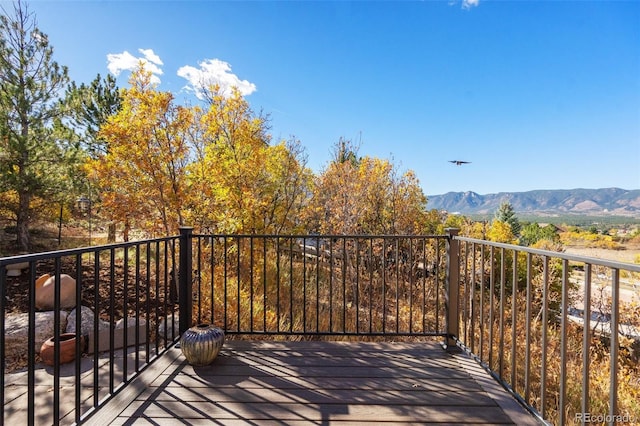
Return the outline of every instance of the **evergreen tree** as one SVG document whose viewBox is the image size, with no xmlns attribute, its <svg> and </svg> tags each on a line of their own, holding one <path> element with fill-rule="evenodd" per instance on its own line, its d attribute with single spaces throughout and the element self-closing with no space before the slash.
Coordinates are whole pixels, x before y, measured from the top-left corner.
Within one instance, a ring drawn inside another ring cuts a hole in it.
<svg viewBox="0 0 640 426">
<path fill-rule="evenodd" d="M 556 229 L 553 225 L 549 225 L 542 227 L 537 223 L 529 223 L 522 227 L 520 240 L 520 244 L 524 246 L 531 246 L 542 240 L 548 240 L 552 242 L 558 242 L 559 238 Z"/>
<path fill-rule="evenodd" d="M 495 219 L 499 221 L 503 222 L 507 224 L 511 227 L 511 231 L 514 237 L 519 237 L 521 230 L 521 225 L 510 202 L 506 201 L 502 202 L 495 214 Z"/>
<path fill-rule="evenodd" d="M 351 141 L 346 139 L 340 138 L 339 142 L 334 148 L 334 152 L 333 154 L 335 163 L 349 163 L 356 168 L 359 164 L 361 159 L 358 155 L 358 146 L 354 145 Z"/>
<path fill-rule="evenodd" d="M 69 80 L 66 67 L 59 66 L 53 59 L 53 49 L 49 44 L 47 36 L 37 28 L 34 17 L 19 0 L 14 5 L 13 18 L 3 9 L 0 18 L 0 195 L 11 202 L 5 205 L 12 213 L 16 226 L 18 248 L 27 251 L 31 246 L 29 230 L 34 214 L 34 203 L 38 200 L 54 200 L 68 174 L 62 169 L 66 164 L 66 152 L 54 124 L 59 123 L 65 111 L 57 96 L 65 88 Z"/>
<path fill-rule="evenodd" d="M 73 81 L 66 94 L 66 103 L 71 108 L 72 118 L 70 122 L 71 127 L 80 135 L 80 139 L 84 149 L 94 158 L 101 154 L 106 154 L 108 149 L 106 142 L 99 137 L 99 131 L 102 125 L 106 123 L 108 118 L 120 110 L 122 102 L 122 97 L 114 77 L 109 74 L 103 79 L 99 74 L 88 86 L 83 83 L 78 87 Z"/>
</svg>

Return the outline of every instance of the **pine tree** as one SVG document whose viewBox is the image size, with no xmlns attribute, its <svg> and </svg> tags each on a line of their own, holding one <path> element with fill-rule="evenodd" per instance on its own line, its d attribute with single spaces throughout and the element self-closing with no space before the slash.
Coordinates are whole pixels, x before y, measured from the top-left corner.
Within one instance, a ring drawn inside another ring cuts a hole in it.
<svg viewBox="0 0 640 426">
<path fill-rule="evenodd" d="M 519 237 L 521 230 L 521 225 L 510 202 L 506 201 L 502 202 L 495 214 L 495 219 L 499 221 L 503 222 L 507 224 L 511 227 L 511 231 L 514 237 Z"/>
<path fill-rule="evenodd" d="M 65 111 L 58 99 L 58 95 L 68 83 L 67 69 L 58 65 L 52 58 L 53 50 L 46 35 L 37 28 L 34 17 L 19 0 L 14 5 L 14 15 L 10 18 L 5 10 L 0 18 L 0 195 L 13 201 L 8 206 L 16 220 L 17 245 L 20 250 L 29 250 L 31 245 L 29 231 L 34 211 L 34 203 L 37 199 L 46 200 L 54 197 L 66 175 L 59 166 L 64 166 L 66 153 L 57 139 L 54 123 L 61 118 Z"/>
<path fill-rule="evenodd" d="M 106 123 L 108 118 L 120 110 L 122 102 L 122 97 L 114 77 L 109 74 L 103 78 L 99 75 L 88 85 L 82 84 L 78 86 L 73 81 L 67 91 L 66 98 L 66 104 L 71 108 L 72 118 L 70 122 L 71 126 L 80 136 L 84 149 L 94 158 L 101 154 L 106 154 L 108 149 L 106 142 L 99 137 L 99 132 L 102 125 Z"/>
</svg>

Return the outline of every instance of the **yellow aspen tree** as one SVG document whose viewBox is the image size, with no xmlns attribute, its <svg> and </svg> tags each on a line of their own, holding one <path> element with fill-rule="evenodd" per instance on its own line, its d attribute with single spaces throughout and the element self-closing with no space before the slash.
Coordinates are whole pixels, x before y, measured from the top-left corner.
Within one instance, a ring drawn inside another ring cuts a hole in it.
<svg viewBox="0 0 640 426">
<path fill-rule="evenodd" d="M 393 231 L 399 234 L 425 234 L 429 226 L 429 216 L 426 209 L 427 203 L 427 198 L 422 189 L 418 179 L 414 172 L 410 170 L 404 173 L 398 178 L 393 179 L 392 209 Z"/>
<path fill-rule="evenodd" d="M 255 226 L 253 216 L 259 203 L 255 196 L 256 187 L 259 183 L 261 172 L 264 168 L 265 150 L 268 145 L 268 138 L 264 121 L 261 117 L 254 117 L 248 104 L 236 90 L 230 97 L 225 97 L 218 87 L 213 87 L 209 99 L 210 104 L 200 117 L 203 138 L 200 157 L 197 163 L 190 166 L 190 184 L 202 189 L 201 198 L 213 208 L 203 214 L 202 219 L 208 228 L 216 232 L 234 233 L 239 232 L 254 232 Z"/>
<path fill-rule="evenodd" d="M 361 187 L 357 178 L 357 169 L 351 162 L 337 162 L 333 161 L 316 179 L 312 204 L 314 210 L 312 227 L 311 231 L 329 234 L 347 234 L 364 233 L 360 226 L 360 211 L 358 207 L 360 199 L 359 192 Z"/>
<path fill-rule="evenodd" d="M 209 105 L 198 117 L 201 135 L 196 154 L 197 159 L 190 167 L 190 186 L 200 190 L 194 199 L 201 199 L 201 204 L 209 206 L 208 210 L 198 209 L 199 219 L 205 228 L 213 232 L 238 233 L 272 233 L 295 230 L 300 225 L 296 218 L 297 212 L 305 202 L 310 173 L 304 165 L 305 161 L 300 143 L 294 140 L 271 145 L 267 117 L 253 112 L 245 99 L 236 91 L 225 97 L 218 86 L 212 86 L 207 97 Z"/>
<path fill-rule="evenodd" d="M 130 88 L 122 91 L 122 106 L 119 112 L 108 119 L 100 131 L 100 136 L 107 144 L 107 152 L 87 162 L 88 174 L 100 190 L 102 209 L 108 212 L 114 220 L 126 223 L 124 227 L 134 226 L 151 234 L 161 233 L 167 235 L 175 234 L 179 225 L 183 224 L 183 206 L 186 194 L 186 168 L 189 150 L 189 135 L 193 114 L 190 109 L 175 105 L 172 93 L 157 91 L 151 81 L 150 74 L 140 67 L 130 78 Z"/>
<path fill-rule="evenodd" d="M 370 157 L 358 157 L 352 145 L 348 141 L 340 140 L 336 148 L 334 158 L 317 178 L 313 193 L 312 214 L 316 231 L 326 233 L 351 234 L 410 234 L 423 233 L 428 225 L 429 217 L 426 211 L 426 199 L 413 172 L 409 171 L 401 174 L 391 161 Z"/>
<path fill-rule="evenodd" d="M 260 215 L 265 218 L 264 232 L 279 234 L 285 232 L 294 233 L 303 231 L 304 224 L 300 219 L 299 212 L 307 205 L 309 190 L 312 179 L 312 173 L 306 166 L 306 158 L 299 140 L 291 139 L 268 148 L 266 166 L 267 178 L 263 186 L 263 192 L 262 196 L 265 201 L 263 205 L 264 210 Z"/>
<path fill-rule="evenodd" d="M 516 239 L 513 234 L 511 227 L 508 223 L 498 220 L 494 220 L 488 230 L 487 235 L 487 239 L 490 241 L 505 243 L 515 243 Z"/>
</svg>

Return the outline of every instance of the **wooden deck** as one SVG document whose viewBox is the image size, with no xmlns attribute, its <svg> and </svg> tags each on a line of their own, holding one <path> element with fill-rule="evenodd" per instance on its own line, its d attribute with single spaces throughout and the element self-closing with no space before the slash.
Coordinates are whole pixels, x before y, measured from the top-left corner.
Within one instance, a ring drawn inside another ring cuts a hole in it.
<svg viewBox="0 0 640 426">
<path fill-rule="evenodd" d="M 449 354 L 437 343 L 272 342 L 258 341 L 227 341 L 215 362 L 208 367 L 193 367 L 186 363 L 179 349 L 172 349 L 91 418 L 88 423 L 101 426 L 109 425 L 236 424 L 268 425 L 273 424 L 320 424 L 359 425 L 368 423 L 403 424 L 539 424 L 473 361 L 463 354 Z"/>
</svg>

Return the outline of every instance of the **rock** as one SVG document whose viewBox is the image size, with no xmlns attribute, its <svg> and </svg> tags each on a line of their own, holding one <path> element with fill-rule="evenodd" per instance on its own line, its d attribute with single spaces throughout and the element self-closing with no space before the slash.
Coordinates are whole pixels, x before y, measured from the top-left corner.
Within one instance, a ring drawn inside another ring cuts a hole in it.
<svg viewBox="0 0 640 426">
<path fill-rule="evenodd" d="M 5 344 L 7 357 L 26 357 L 28 349 L 27 344 L 29 336 L 28 337 L 29 313 L 22 313 L 20 314 L 8 314 L 5 320 Z M 47 311 L 45 312 L 35 312 L 35 350 L 39 351 L 43 343 L 48 339 L 54 335 L 54 323 L 55 311 Z M 66 330 L 68 313 L 64 311 L 60 311 L 60 334 Z"/>
<path fill-rule="evenodd" d="M 144 344 L 147 340 L 147 329 L 145 319 L 140 319 L 139 327 L 132 325 L 124 328 L 124 321 L 120 320 L 121 327 L 116 327 L 112 330 L 100 330 L 96 336 L 91 331 L 88 335 L 87 353 L 91 354 L 95 352 L 103 352 L 112 349 L 118 349 L 138 344 Z"/>
<path fill-rule="evenodd" d="M 41 310 L 50 310 L 54 309 L 55 291 L 55 276 L 49 276 L 39 288 L 36 284 L 36 307 Z M 75 307 L 76 301 L 76 280 L 65 274 L 60 274 L 60 308 L 71 308 Z M 38 281 L 42 278 L 41 276 Z"/>
<path fill-rule="evenodd" d="M 16 277 L 21 275 L 21 271 L 30 267 L 28 262 L 22 262 L 20 263 L 10 264 L 6 266 L 7 274 L 7 276 L 12 277 Z"/>
<path fill-rule="evenodd" d="M 43 285 L 51 276 L 48 274 L 44 274 L 36 280 L 35 286 L 36 288 L 37 289 L 43 286 Z"/>
<path fill-rule="evenodd" d="M 138 320 L 134 317 L 129 317 L 128 319 L 127 317 L 126 327 L 134 327 L 136 326 L 136 322 L 138 322 L 139 326 L 141 327 L 145 325 L 146 325 L 146 320 L 143 318 L 139 318 Z M 122 319 L 118 320 L 115 325 L 115 329 L 121 329 L 125 328 L 125 322 L 123 317 Z"/>
<path fill-rule="evenodd" d="M 172 341 L 177 337 L 179 337 L 179 316 L 176 314 L 172 314 L 164 318 L 158 318 L 158 335 L 161 339 L 165 340 L 165 333 L 168 341 Z M 166 318 L 166 324 L 164 323 Z"/>
<path fill-rule="evenodd" d="M 91 308 L 85 306 L 81 306 L 81 320 L 80 335 L 86 335 L 94 332 L 94 325 L 95 315 Z M 66 333 L 76 333 L 76 321 L 77 309 L 73 309 L 70 313 L 67 319 Z M 105 329 L 109 329 L 109 322 L 99 319 L 98 320 L 98 330 L 100 331 Z"/>
<path fill-rule="evenodd" d="M 136 319 L 132 317 L 126 321 L 120 320 L 114 330 L 114 342 L 111 341 L 111 330 L 108 322 L 98 319 L 98 352 L 110 350 L 110 346 L 112 343 L 115 349 L 136 344 L 144 344 L 147 340 L 147 327 L 145 318 L 139 318 L 136 328 Z M 28 352 L 28 340 L 29 314 L 24 312 L 19 314 L 7 314 L 5 321 L 5 359 L 26 359 Z M 51 311 L 35 312 L 35 349 L 38 353 L 45 342 L 54 336 L 54 324 L 55 312 Z M 84 337 L 88 337 L 89 346 L 83 345 L 89 353 L 93 353 L 95 337 L 93 331 L 95 314 L 89 307 L 81 306 L 81 333 Z M 60 311 L 60 334 L 69 333 L 75 334 L 76 309 L 70 312 Z M 127 342 L 124 341 L 124 333 L 125 324 L 127 329 Z M 175 334 L 178 329 L 177 317 L 175 318 Z M 170 331 L 171 329 L 171 318 L 168 318 Z"/>
</svg>

